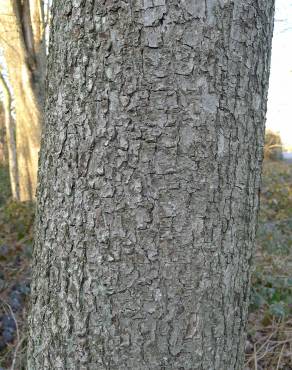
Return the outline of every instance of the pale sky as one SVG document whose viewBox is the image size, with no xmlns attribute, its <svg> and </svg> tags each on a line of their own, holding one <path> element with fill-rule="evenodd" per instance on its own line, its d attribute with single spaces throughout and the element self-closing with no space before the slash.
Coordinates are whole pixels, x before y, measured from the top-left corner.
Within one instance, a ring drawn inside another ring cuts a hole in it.
<svg viewBox="0 0 292 370">
<path fill-rule="evenodd" d="M 272 54 L 272 58 L 269 90 L 268 107 L 266 127 L 279 132 L 283 142 L 287 146 L 292 147 L 292 0 L 276 0 L 276 8 Z"/>
</svg>

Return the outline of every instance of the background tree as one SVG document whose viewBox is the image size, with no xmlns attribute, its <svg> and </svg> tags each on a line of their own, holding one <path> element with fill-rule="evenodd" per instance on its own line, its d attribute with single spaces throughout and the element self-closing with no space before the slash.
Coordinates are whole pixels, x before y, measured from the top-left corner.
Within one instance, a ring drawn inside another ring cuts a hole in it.
<svg viewBox="0 0 292 370">
<path fill-rule="evenodd" d="M 52 7 L 53 17 L 50 41 L 47 112 L 41 154 L 30 329 L 29 369 L 191 369 L 238 370 L 243 368 L 243 351 L 249 292 L 250 269 L 255 233 L 264 138 L 264 131 L 274 7 L 273 0 L 199 1 L 157 0 L 141 2 L 65 1 L 56 0 Z"/>
<path fill-rule="evenodd" d="M 20 200 L 30 200 L 34 198 L 37 174 L 37 166 L 40 138 L 41 120 L 44 90 L 44 73 L 46 60 L 44 35 L 43 8 L 42 0 L 2 0 L 0 4 L 0 40 L 7 68 L 10 83 L 13 93 L 16 117 L 16 136 L 17 156 L 19 179 L 19 184 Z"/>
<path fill-rule="evenodd" d="M 4 109 L 3 104 L 0 104 L 0 166 L 6 164 L 7 156 L 6 133 L 5 132 L 5 122 Z"/>
<path fill-rule="evenodd" d="M 5 126 L 5 132 L 7 149 L 10 180 L 11 191 L 13 199 L 19 200 L 19 181 L 17 163 L 17 153 L 15 137 L 15 128 L 14 121 L 12 115 L 11 100 L 11 96 L 9 88 L 1 72 L 0 73 L 0 87 L 2 91 L 3 97 L 4 118 Z"/>
</svg>

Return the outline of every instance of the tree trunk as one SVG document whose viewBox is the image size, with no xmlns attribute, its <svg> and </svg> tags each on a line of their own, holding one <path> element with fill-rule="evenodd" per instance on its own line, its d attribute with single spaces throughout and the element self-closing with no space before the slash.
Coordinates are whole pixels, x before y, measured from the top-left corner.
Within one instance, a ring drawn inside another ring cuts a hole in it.
<svg viewBox="0 0 292 370">
<path fill-rule="evenodd" d="M 0 103 L 0 166 L 5 166 L 7 163 L 7 145 L 6 141 L 5 122 L 5 117 L 4 108 L 2 103 Z"/>
<path fill-rule="evenodd" d="M 41 155 L 30 327 L 29 369 L 107 369 L 112 370 L 145 369 L 242 370 L 249 291 L 250 270 L 258 208 L 274 6 L 273 0 L 211 0 L 107 1 L 55 0 L 52 11 L 53 17 L 50 41 L 47 112 Z"/>
<path fill-rule="evenodd" d="M 11 113 L 11 95 L 9 89 L 3 76 L 0 71 L 0 84 L 2 91 L 3 96 L 3 100 L 5 127 L 6 138 L 8 153 L 8 160 L 10 180 L 11 190 L 12 196 L 14 200 L 19 200 L 19 183 L 17 163 L 17 157 L 15 137 L 15 128 L 13 120 Z"/>
<path fill-rule="evenodd" d="M 46 51 L 45 32 L 44 9 L 43 0 L 30 0 L 29 2 L 31 23 L 32 25 L 32 32 L 34 43 L 34 55 L 36 66 L 34 70 L 34 76 L 33 76 L 35 88 L 36 95 L 38 99 L 40 106 L 44 108 L 45 75 L 46 67 Z"/>
<path fill-rule="evenodd" d="M 38 60 L 44 60 L 45 45 L 41 46 L 37 43 L 33 32 L 34 28 L 34 19 L 32 20 L 30 5 L 31 1 L 26 0 L 22 1 L 16 0 L 4 0 L 0 2 L 0 20 L 1 44 L 6 63 L 10 84 L 12 88 L 16 115 L 16 139 L 18 162 L 18 170 L 20 182 L 20 197 L 21 201 L 34 199 L 37 179 L 37 167 L 40 142 L 41 116 L 44 87 L 43 86 L 44 64 Z"/>
</svg>

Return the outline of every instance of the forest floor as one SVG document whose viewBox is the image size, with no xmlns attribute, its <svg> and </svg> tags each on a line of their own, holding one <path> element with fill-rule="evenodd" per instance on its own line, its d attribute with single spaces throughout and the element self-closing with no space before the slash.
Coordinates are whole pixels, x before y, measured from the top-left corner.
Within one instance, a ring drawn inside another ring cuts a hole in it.
<svg viewBox="0 0 292 370">
<path fill-rule="evenodd" d="M 264 165 L 260 212 L 256 251 L 252 281 L 250 308 L 246 346 L 246 361 L 245 370 L 292 370 L 292 165 L 281 161 L 266 161 Z M 5 167 L 0 167 L 0 370 L 26 370 L 25 365 L 27 337 L 27 326 L 26 322 L 28 310 L 30 287 L 30 264 L 32 249 L 34 208 L 32 204 L 23 203 L 19 204 L 10 200 L 8 175 Z"/>
<path fill-rule="evenodd" d="M 261 195 L 261 203 L 258 226 L 252 283 L 248 329 L 248 336 L 246 344 L 246 369 L 265 370 L 292 370 L 292 164 L 284 161 L 264 161 Z"/>
</svg>

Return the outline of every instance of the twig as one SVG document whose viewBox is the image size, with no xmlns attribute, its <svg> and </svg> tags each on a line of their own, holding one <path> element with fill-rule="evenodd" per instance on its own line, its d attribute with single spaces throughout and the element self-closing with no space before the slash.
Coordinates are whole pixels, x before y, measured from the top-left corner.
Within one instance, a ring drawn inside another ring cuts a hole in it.
<svg viewBox="0 0 292 370">
<path fill-rule="evenodd" d="M 275 331 L 273 332 L 269 335 L 267 339 L 264 343 L 265 344 L 262 344 L 258 351 L 259 352 L 263 349 L 272 337 L 277 331 Z M 251 356 L 246 363 L 247 364 L 252 360 L 255 355 L 253 356 Z M 256 342 L 254 345 L 254 351 L 256 347 Z"/>
<path fill-rule="evenodd" d="M 282 356 L 285 345 L 286 344 L 283 344 L 279 357 L 276 370 L 279 370 Z"/>
<path fill-rule="evenodd" d="M 13 362 L 12 360 L 11 370 L 14 370 L 15 366 L 16 358 L 18 349 L 21 343 L 20 339 L 19 332 L 18 324 L 13 311 L 11 307 L 8 303 L 1 299 L 0 299 L 3 304 L 7 306 L 13 319 L 15 323 L 16 328 L 17 340 L 17 344 L 16 344 L 13 356 Z"/>
<path fill-rule="evenodd" d="M 258 370 L 257 363 L 257 356 L 256 345 L 254 345 L 254 360 L 255 370 Z"/>
<path fill-rule="evenodd" d="M 17 356 L 18 351 L 24 340 L 24 338 L 22 338 L 22 339 L 18 341 L 16 346 L 15 349 L 13 356 L 13 362 L 12 360 L 11 370 L 14 370 Z"/>
</svg>

